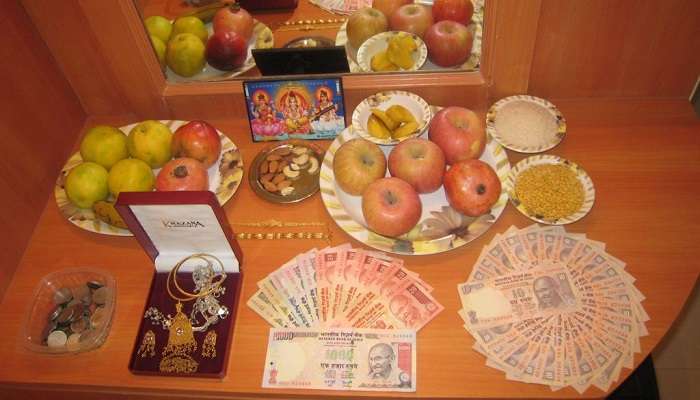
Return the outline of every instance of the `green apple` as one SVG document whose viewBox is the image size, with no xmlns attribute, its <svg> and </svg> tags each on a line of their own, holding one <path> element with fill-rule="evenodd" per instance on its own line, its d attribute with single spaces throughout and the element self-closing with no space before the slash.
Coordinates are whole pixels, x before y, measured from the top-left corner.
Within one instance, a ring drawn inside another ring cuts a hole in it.
<svg viewBox="0 0 700 400">
<path fill-rule="evenodd" d="M 154 185 L 155 179 L 152 169 L 146 162 L 133 158 L 128 158 L 120 161 L 109 171 L 108 182 L 109 191 L 117 198 L 121 191 L 135 192 L 151 191 Z"/>
<path fill-rule="evenodd" d="M 205 44 L 207 40 L 208 36 L 208 32 L 202 20 L 196 17 L 191 16 L 177 18 L 173 24 L 172 38 L 181 33 L 190 33 L 196 36 Z"/>
<path fill-rule="evenodd" d="M 109 195 L 108 184 L 108 172 L 104 167 L 96 163 L 90 162 L 83 162 L 71 170 L 66 178 L 65 189 L 68 199 L 76 206 L 82 208 L 90 208 L 95 202 L 106 199 Z"/>
<path fill-rule="evenodd" d="M 166 44 L 170 38 L 173 28 L 172 23 L 167 19 L 161 16 L 154 15 L 156 16 L 151 16 L 145 19 L 144 23 L 149 35 L 154 36 L 158 38 Z"/>
<path fill-rule="evenodd" d="M 166 55 L 167 65 L 177 74 L 184 77 L 189 77 L 193 76 L 202 70 L 205 64 L 205 45 L 195 35 L 188 33 L 181 33 L 176 36 L 168 43 Z"/>
<path fill-rule="evenodd" d="M 80 144 L 80 153 L 83 160 L 96 163 L 109 170 L 116 162 L 129 156 L 127 145 L 127 137 L 122 131 L 112 126 L 99 125 L 89 129 Z"/>
<path fill-rule="evenodd" d="M 127 142 L 129 153 L 134 158 L 144 161 L 152 168 L 160 168 L 171 159 L 171 150 L 172 132 L 168 127 L 159 121 L 151 120 L 147 120 L 136 125 L 130 132 Z"/>
</svg>

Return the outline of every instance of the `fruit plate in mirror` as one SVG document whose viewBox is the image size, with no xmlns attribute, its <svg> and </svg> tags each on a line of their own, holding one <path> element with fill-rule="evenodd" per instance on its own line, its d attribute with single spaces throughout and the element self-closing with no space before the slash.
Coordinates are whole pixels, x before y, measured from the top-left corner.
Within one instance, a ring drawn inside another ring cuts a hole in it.
<svg viewBox="0 0 700 400">
<path fill-rule="evenodd" d="M 252 49 L 268 49 L 274 46 L 273 35 L 271 29 L 258 20 L 254 20 L 253 34 L 249 40 L 246 59 L 243 65 L 231 71 L 223 71 L 215 68 L 207 63 L 202 71 L 191 77 L 185 77 L 178 75 L 170 68 L 166 66 L 166 77 L 168 81 L 176 83 L 198 81 L 218 81 L 231 79 L 246 72 L 255 67 L 255 62 L 252 56 Z M 212 24 L 208 23 L 206 26 L 210 38 L 213 32 Z"/>
<path fill-rule="evenodd" d="M 353 132 L 365 139 L 380 145 L 395 145 L 406 139 L 418 136 L 427 129 L 433 115 L 432 109 L 424 99 L 413 93 L 402 91 L 387 91 L 377 93 L 363 100 L 353 111 L 352 118 Z M 408 119 L 415 119 L 415 125 L 409 126 Z M 390 124 L 402 124 L 394 126 L 387 126 Z M 389 117 L 388 121 L 381 120 Z M 404 113 L 411 113 L 410 117 Z M 396 109 L 395 113 L 390 110 Z"/>
<path fill-rule="evenodd" d="M 115 200 L 112 195 L 105 201 L 98 202 L 91 208 L 79 208 L 68 199 L 65 187 L 66 178 L 71 170 L 83 162 L 80 152 L 76 152 L 68 160 L 63 167 L 55 185 L 54 191 L 55 197 L 60 213 L 73 224 L 87 231 L 114 236 L 133 236 L 127 228 L 122 228 L 106 222 L 119 217 L 113 206 Z M 221 131 L 217 130 L 221 143 L 221 153 L 217 162 L 207 170 L 209 181 L 209 190 L 213 191 L 222 206 L 234 195 L 240 185 L 243 174 L 243 163 L 239 150 L 235 144 L 225 135 Z M 160 120 L 173 132 L 189 121 L 173 120 Z M 127 136 L 138 123 L 119 127 Z M 156 177 L 160 169 L 154 169 L 153 172 Z"/>
<path fill-rule="evenodd" d="M 262 150 L 251 163 L 249 175 L 249 182 L 254 192 L 263 199 L 278 204 L 299 202 L 309 197 L 319 190 L 319 178 L 320 164 L 323 158 L 323 150 L 317 146 L 308 142 L 300 140 L 291 140 L 286 142 L 271 145 Z"/>
<path fill-rule="evenodd" d="M 354 196 L 346 193 L 336 184 L 333 169 L 333 157 L 342 144 L 358 136 L 349 127 L 343 131 L 333 142 L 327 151 L 322 164 L 320 183 L 322 200 L 329 214 L 341 229 L 357 240 L 376 249 L 396 254 L 417 255 L 425 255 L 443 252 L 463 246 L 481 235 L 492 226 L 502 213 L 508 201 L 508 195 L 503 189 L 497 201 L 488 213 L 477 217 L 468 217 L 459 213 L 449 206 L 443 186 L 433 193 L 419 195 L 422 205 L 422 213 L 418 223 L 410 232 L 397 238 L 382 236 L 368 229 L 362 212 L 361 196 Z M 480 159 L 490 165 L 496 172 L 503 186 L 511 167 L 505 151 L 497 142 L 489 139 L 484 152 Z M 393 147 L 380 146 L 387 155 Z"/>
<path fill-rule="evenodd" d="M 595 200 L 595 189 L 592 181 L 584 169 L 575 163 L 560 157 L 552 155 L 535 155 L 519 161 L 510 172 L 503 187 L 503 191 L 508 194 L 511 202 L 519 212 L 536 222 L 551 225 L 560 225 L 572 223 L 584 217 L 591 209 Z M 540 212 L 532 210 L 547 210 L 550 206 L 558 208 L 550 212 L 569 209 L 574 210 L 563 217 L 546 216 L 546 211 Z M 536 167 L 541 167 L 547 165 L 561 167 L 561 170 L 532 170 Z M 525 186 L 517 189 L 519 179 L 528 171 L 527 181 L 521 181 Z M 528 207 L 528 203 L 532 203 L 532 207 Z M 575 184 L 580 182 L 580 186 Z"/>
<path fill-rule="evenodd" d="M 394 65 L 390 60 L 388 65 L 396 70 L 409 71 L 421 69 L 427 58 L 427 47 L 421 38 L 415 35 L 405 32 L 393 31 L 383 32 L 373 36 L 364 42 L 360 47 L 357 54 L 357 60 L 363 72 L 383 72 L 389 70 L 380 71 L 380 68 L 372 68 L 377 65 L 377 61 L 373 64 L 374 57 L 381 57 L 384 52 L 384 57 L 388 57 L 387 52 L 390 41 L 395 38 L 410 37 L 415 45 L 415 49 L 411 50 L 407 48 L 407 52 L 410 56 L 410 60 L 406 60 L 412 67 L 404 69 Z M 387 63 L 378 62 L 382 65 Z"/>
<path fill-rule="evenodd" d="M 471 23 L 468 27 L 472 32 L 474 39 L 471 53 L 467 61 L 458 66 L 449 68 L 440 67 L 428 60 L 423 65 L 419 70 L 454 70 L 475 71 L 479 70 L 481 53 L 483 29 L 484 9 L 484 0 L 473 0 L 474 10 Z M 344 46 L 346 50 L 349 66 L 352 73 L 364 72 L 358 62 L 358 53 L 359 49 L 355 49 L 349 44 L 347 34 L 347 21 L 339 28 L 335 42 L 336 46 Z M 429 6 L 433 3 L 419 0 L 415 2 Z"/>
</svg>

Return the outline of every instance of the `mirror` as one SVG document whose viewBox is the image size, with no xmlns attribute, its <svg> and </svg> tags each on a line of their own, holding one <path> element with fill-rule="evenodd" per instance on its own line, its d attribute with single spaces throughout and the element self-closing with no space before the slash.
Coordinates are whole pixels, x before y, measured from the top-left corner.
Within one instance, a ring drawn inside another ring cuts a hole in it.
<svg viewBox="0 0 700 400">
<path fill-rule="evenodd" d="M 207 82 L 240 79 L 252 79 L 262 76 L 252 56 L 252 49 L 267 49 L 341 46 L 345 51 L 351 74 L 405 74 L 431 72 L 477 71 L 480 65 L 484 7 L 484 0 L 463 0 L 472 4 L 473 12 L 469 25 L 460 24 L 441 22 L 439 27 L 423 20 L 451 12 L 441 8 L 440 0 L 373 0 L 378 9 L 395 9 L 387 19 L 374 11 L 343 9 L 371 4 L 372 0 L 344 1 L 340 0 L 276 0 L 266 1 L 240 0 L 242 11 L 231 11 L 231 0 L 134 0 L 152 40 L 154 50 L 161 61 L 166 79 L 169 83 Z M 234 23 L 237 35 L 214 34 L 214 27 Z M 267 5 L 277 5 L 275 9 L 263 9 Z M 395 32 L 406 30 L 416 32 L 405 34 Z M 386 19 L 387 25 L 382 26 L 381 19 Z M 395 8 L 403 4 L 401 11 Z M 286 9 L 279 5 L 290 5 Z"/>
</svg>

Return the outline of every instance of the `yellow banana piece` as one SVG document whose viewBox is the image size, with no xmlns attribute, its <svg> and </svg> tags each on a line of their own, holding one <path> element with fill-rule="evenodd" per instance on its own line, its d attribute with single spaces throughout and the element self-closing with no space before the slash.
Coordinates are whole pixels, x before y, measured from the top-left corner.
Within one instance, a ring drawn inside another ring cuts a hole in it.
<svg viewBox="0 0 700 400">
<path fill-rule="evenodd" d="M 385 126 L 379 118 L 372 114 L 369 118 L 367 124 L 367 128 L 370 134 L 374 137 L 382 139 L 386 139 L 392 136 L 392 132 Z"/>
<path fill-rule="evenodd" d="M 375 108 L 374 107 L 371 111 L 373 115 L 380 119 L 389 131 L 393 131 L 395 129 L 400 125 L 400 122 L 392 119 L 383 111 Z"/>
<path fill-rule="evenodd" d="M 418 128 L 417 122 L 407 122 L 402 125 L 398 128 L 391 132 L 391 137 L 394 139 L 399 139 L 410 135 L 416 132 Z"/>
<path fill-rule="evenodd" d="M 106 223 L 123 229 L 128 229 L 126 224 L 114 207 L 114 203 L 107 201 L 98 201 L 93 204 L 93 210 L 97 218 Z"/>
<path fill-rule="evenodd" d="M 417 123 L 417 121 L 411 112 L 406 108 L 400 105 L 396 104 L 389 107 L 385 112 L 391 119 L 395 121 L 407 123 L 412 122 Z"/>
</svg>

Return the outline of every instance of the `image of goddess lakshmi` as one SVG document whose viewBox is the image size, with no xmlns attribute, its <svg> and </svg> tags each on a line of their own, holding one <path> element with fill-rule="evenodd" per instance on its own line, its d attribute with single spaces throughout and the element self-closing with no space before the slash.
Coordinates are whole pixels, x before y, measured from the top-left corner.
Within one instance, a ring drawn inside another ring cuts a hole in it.
<svg viewBox="0 0 700 400">
<path fill-rule="evenodd" d="M 258 90 L 253 93 L 251 106 L 252 114 L 251 126 L 254 134 L 260 136 L 275 136 L 284 132 L 284 124 L 276 117 L 276 111 L 268 93 L 264 90 Z"/>
<path fill-rule="evenodd" d="M 290 89 L 280 97 L 280 108 L 284 116 L 284 121 L 286 128 L 287 134 L 306 134 L 310 132 L 311 128 L 309 118 L 309 107 L 308 103 L 302 94 L 293 89 Z"/>
</svg>

